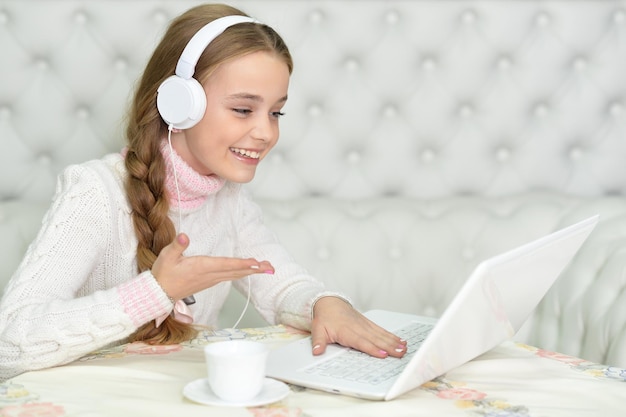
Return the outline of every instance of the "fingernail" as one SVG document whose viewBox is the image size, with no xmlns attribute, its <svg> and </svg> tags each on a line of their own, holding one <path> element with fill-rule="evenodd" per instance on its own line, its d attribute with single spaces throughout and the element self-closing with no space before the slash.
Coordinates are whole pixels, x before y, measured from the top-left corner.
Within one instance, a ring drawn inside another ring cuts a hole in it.
<svg viewBox="0 0 626 417">
<path fill-rule="evenodd" d="M 250 268 L 253 269 L 259 269 L 259 266 L 257 265 L 251 265 Z"/>
<path fill-rule="evenodd" d="M 314 346 L 313 347 L 313 351 L 314 351 L 320 348 L 320 345 L 318 344 Z"/>
<path fill-rule="evenodd" d="M 399 353 L 403 351 L 405 349 L 401 348 L 396 348 L 395 351 Z"/>
<path fill-rule="evenodd" d="M 267 274 L 272 274 L 273 276 L 274 272 L 273 270 L 267 270 L 263 272 Z"/>
<path fill-rule="evenodd" d="M 379 350 L 379 353 L 382 355 L 388 355 L 388 352 L 383 350 Z"/>
</svg>

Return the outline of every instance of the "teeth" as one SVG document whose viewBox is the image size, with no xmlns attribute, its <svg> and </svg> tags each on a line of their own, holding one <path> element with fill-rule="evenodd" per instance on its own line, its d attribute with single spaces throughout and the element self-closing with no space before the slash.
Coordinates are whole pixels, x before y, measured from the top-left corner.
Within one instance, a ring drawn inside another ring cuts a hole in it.
<svg viewBox="0 0 626 417">
<path fill-rule="evenodd" d="M 257 159 L 258 159 L 260 155 L 258 152 L 237 148 L 230 148 L 231 151 L 250 158 Z"/>
</svg>

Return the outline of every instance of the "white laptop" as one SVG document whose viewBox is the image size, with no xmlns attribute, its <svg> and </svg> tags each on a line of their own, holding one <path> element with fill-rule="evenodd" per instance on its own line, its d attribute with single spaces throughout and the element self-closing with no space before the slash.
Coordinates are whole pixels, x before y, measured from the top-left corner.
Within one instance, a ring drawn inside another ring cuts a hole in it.
<svg viewBox="0 0 626 417">
<path fill-rule="evenodd" d="M 519 329 L 582 245 L 597 223 L 599 216 L 594 216 L 517 248 L 481 262 L 472 273 L 439 320 L 430 318 L 379 310 L 370 311 L 364 314 L 376 323 L 408 340 L 408 353 L 401 359 L 389 357 L 380 359 L 337 345 L 329 345 L 326 352 L 319 356 L 313 356 L 310 337 L 271 350 L 267 368 L 267 376 L 300 386 L 346 395 L 375 400 L 390 400 L 471 360 L 511 338 Z M 417 328 L 417 337 L 402 333 L 405 326 Z M 363 368 L 353 360 L 364 362 Z M 371 372 L 363 374 L 369 367 Z"/>
</svg>

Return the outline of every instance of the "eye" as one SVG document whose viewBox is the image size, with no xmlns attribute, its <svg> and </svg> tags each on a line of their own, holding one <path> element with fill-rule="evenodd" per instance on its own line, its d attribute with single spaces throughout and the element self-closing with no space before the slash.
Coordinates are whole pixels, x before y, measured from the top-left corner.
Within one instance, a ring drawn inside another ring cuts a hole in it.
<svg viewBox="0 0 626 417">
<path fill-rule="evenodd" d="M 285 115 L 285 113 L 278 111 L 274 112 L 271 112 L 271 116 L 277 119 Z"/>
<path fill-rule="evenodd" d="M 232 110 L 236 113 L 240 115 L 246 116 L 252 112 L 250 109 L 240 108 L 233 108 Z"/>
</svg>

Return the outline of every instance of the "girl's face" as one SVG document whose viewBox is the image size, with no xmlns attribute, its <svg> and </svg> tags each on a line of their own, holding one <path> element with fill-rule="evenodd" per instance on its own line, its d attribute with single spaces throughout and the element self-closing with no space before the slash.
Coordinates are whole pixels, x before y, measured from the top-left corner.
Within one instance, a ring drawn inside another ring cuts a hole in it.
<svg viewBox="0 0 626 417">
<path fill-rule="evenodd" d="M 234 182 L 245 183 L 253 179 L 258 164 L 276 144 L 279 136 L 279 120 L 282 108 L 286 102 L 289 80 L 289 71 L 287 65 L 276 55 L 266 52 L 256 52 L 222 63 L 203 85 L 207 98 L 207 105 L 205 115 L 199 123 L 191 128 L 172 135 L 172 145 L 183 160 L 199 173 L 205 175 L 215 175 Z"/>
</svg>

